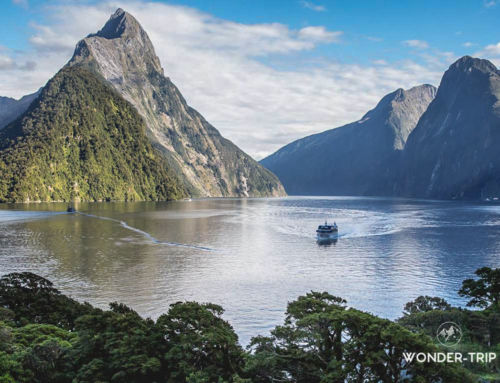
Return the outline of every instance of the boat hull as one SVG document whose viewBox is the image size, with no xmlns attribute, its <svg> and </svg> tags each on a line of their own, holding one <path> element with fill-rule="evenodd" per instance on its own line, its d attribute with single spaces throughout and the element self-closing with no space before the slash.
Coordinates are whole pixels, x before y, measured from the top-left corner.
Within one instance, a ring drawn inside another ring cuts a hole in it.
<svg viewBox="0 0 500 383">
<path fill-rule="evenodd" d="M 329 246 L 334 245 L 337 243 L 338 239 L 338 231 L 334 233 L 326 234 L 322 233 L 317 235 L 316 242 L 319 246 Z"/>
<path fill-rule="evenodd" d="M 318 232 L 317 235 L 317 239 L 320 240 L 325 239 L 323 240 L 334 239 L 338 238 L 338 231 L 334 231 L 336 232 L 324 233 Z"/>
</svg>

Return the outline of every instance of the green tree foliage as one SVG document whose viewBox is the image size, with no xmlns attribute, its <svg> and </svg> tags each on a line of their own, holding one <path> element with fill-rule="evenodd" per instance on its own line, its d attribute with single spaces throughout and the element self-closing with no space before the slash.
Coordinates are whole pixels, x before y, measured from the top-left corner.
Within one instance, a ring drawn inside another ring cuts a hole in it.
<svg viewBox="0 0 500 383">
<path fill-rule="evenodd" d="M 419 312 L 404 316 L 398 320 L 399 324 L 416 333 L 423 333 L 434 339 L 440 325 L 446 322 L 453 322 L 458 324 L 461 328 L 463 333 L 462 338 L 464 342 L 487 344 L 494 335 L 492 332 L 493 328 L 490 324 L 489 316 L 486 312 L 471 311 L 453 307 L 447 310 L 432 310 L 424 312 Z"/>
<path fill-rule="evenodd" d="M 484 308 L 490 307 L 496 311 L 500 311 L 500 268 L 492 269 L 487 267 L 483 267 L 475 271 L 475 273 L 479 278 L 475 280 L 473 279 L 468 279 L 463 281 L 461 289 L 459 291 L 459 295 L 471 298 L 467 305 L 472 306 Z"/>
<path fill-rule="evenodd" d="M 185 191 L 169 168 L 166 162 L 148 140 L 144 122 L 132 105 L 125 100 L 93 73 L 77 66 L 64 68 L 49 81 L 38 98 L 24 116 L 3 130 L 0 135 L 0 202 L 11 201 L 69 201 L 74 199 L 91 201 L 106 200 L 168 200 L 185 196 Z"/>
<path fill-rule="evenodd" d="M 21 273 L 14 273 L 3 276 L 0 280 L 0 308 L 11 310 L 14 316 L 13 320 L 18 324 L 39 323 L 52 324 L 62 328 L 71 330 L 74 329 L 76 319 L 84 314 L 94 310 L 89 304 L 82 304 L 62 294 L 54 288 L 52 283 L 46 279 L 30 272 L 25 272 Z"/>
<path fill-rule="evenodd" d="M 16 382 L 25 383 L 51 382 L 55 383 L 68 381 L 68 351 L 77 338 L 76 334 L 52 325 L 40 324 L 31 324 L 20 327 L 12 327 L 0 321 L 0 382 Z"/>
<path fill-rule="evenodd" d="M 162 381 L 162 367 L 160 359 L 166 350 L 164 341 L 156 330 L 154 321 L 148 319 L 144 319 L 131 309 L 121 304 L 113 303 L 110 311 L 97 311 L 81 317 L 77 320 L 76 329 L 79 336 L 79 340 L 70 353 L 76 381 L 89 383 L 97 381 L 110 382 L 149 382 Z"/>
<path fill-rule="evenodd" d="M 404 316 L 398 320 L 398 323 L 415 333 L 425 334 L 434 339 L 440 324 L 447 322 L 453 322 L 459 325 L 462 331 L 462 338 L 455 351 L 470 352 L 478 351 L 485 352 L 498 352 L 500 345 L 500 312 L 498 303 L 500 288 L 500 269 L 480 268 L 474 273 L 480 278 L 476 279 L 466 279 L 463 283 L 458 295 L 464 296 L 470 299 L 467 305 L 485 308 L 484 310 L 468 310 L 449 306 L 442 298 L 430 297 L 419 297 L 414 301 L 406 304 Z M 500 379 L 500 364 L 498 360 L 493 363 L 466 363 L 465 366 L 476 373 L 496 373 L 496 379 Z M 450 351 L 446 349 L 442 351 Z"/>
<path fill-rule="evenodd" d="M 325 293 L 312 292 L 289 304 L 284 325 L 276 327 L 271 333 L 271 337 L 258 337 L 253 339 L 251 345 L 253 352 L 248 358 L 247 370 L 256 382 L 339 382 L 434 382 L 471 381 L 466 371 L 457 366 L 449 365 L 408 363 L 404 360 L 403 352 L 431 352 L 437 350 L 428 337 L 417 335 L 397 324 L 345 306 L 345 301 Z"/>
<path fill-rule="evenodd" d="M 440 350 L 432 340 L 438 325 L 448 320 L 460 323 L 464 332 L 464 339 L 478 351 L 499 350 L 500 344 L 495 338 L 500 323 L 498 313 L 490 308 L 482 311 L 471 311 L 450 307 L 444 300 L 421 296 L 406 306 L 406 314 L 396 323 L 346 306 L 346 301 L 325 292 L 311 292 L 288 304 L 284 323 L 272 330 L 270 336 L 253 337 L 248 351 L 244 352 L 232 327 L 222 318 L 223 310 L 219 305 L 188 302 L 172 304 L 167 312 L 156 320 L 144 319 L 124 304 L 110 303 L 110 310 L 101 310 L 77 302 L 61 294 L 48 280 L 31 273 L 13 273 L 0 278 L 0 383 L 24 382 L 79 383 L 101 382 L 116 383 L 154 382 L 227 383 L 294 382 L 302 383 L 387 382 L 474 382 L 472 376 L 459 364 L 405 362 L 404 353 L 432 353 Z M 493 373 L 495 366 L 478 366 L 481 373 Z"/>
<path fill-rule="evenodd" d="M 420 312 L 426 312 L 434 310 L 449 310 L 451 307 L 451 305 L 443 299 L 438 297 L 420 296 L 413 301 L 407 303 L 404 308 L 404 315 L 409 315 L 414 314 Z"/>
<path fill-rule="evenodd" d="M 243 356 L 243 351 L 239 345 L 237 336 L 231 326 L 221 318 L 223 311 L 222 307 L 212 304 L 201 304 L 194 302 L 174 303 L 167 314 L 163 315 L 158 319 L 157 323 L 168 345 L 165 357 L 168 372 L 167 381 L 172 382 L 216 382 L 220 379 L 230 381 L 233 375 L 237 374 L 242 370 Z"/>
<path fill-rule="evenodd" d="M 108 311 L 96 309 L 87 304 L 81 304 L 62 294 L 48 280 L 31 273 L 11 273 L 0 278 L 0 382 L 73 382 L 83 383 L 106 382 L 126 383 L 159 382 L 246 382 L 237 375 L 243 370 L 244 352 L 232 327 L 221 317 L 223 310 L 220 306 L 190 302 L 173 304 L 167 314 L 161 316 L 157 322 L 143 318 L 127 306 L 112 302 Z"/>
<path fill-rule="evenodd" d="M 461 342 L 452 349 L 445 348 L 435 341 L 436 346 L 440 348 L 442 352 L 449 352 L 449 351 L 466 353 L 469 352 L 498 352 L 500 345 L 500 314 L 488 310 L 482 311 L 471 311 L 453 307 L 447 310 L 434 310 L 423 312 L 419 312 L 404 316 L 398 320 L 398 323 L 416 334 L 425 335 L 432 339 L 436 339 L 437 332 L 440 325 L 446 322 L 453 322 L 459 325 L 462 332 Z M 498 374 L 500 371 L 500 363 L 496 361 L 492 364 L 465 363 L 465 367 L 475 373 L 490 372 Z M 499 374 L 496 378 L 500 378 Z"/>
<path fill-rule="evenodd" d="M 462 327 L 464 340 L 467 342 L 481 344 L 487 346 L 494 345 L 500 342 L 500 312 L 498 304 L 500 291 L 500 269 L 480 268 L 475 273 L 480 279 L 464 279 L 459 295 L 471 298 L 467 305 L 487 308 L 482 311 L 472 311 L 450 306 L 445 300 L 435 297 L 419 297 L 415 300 L 406 304 L 403 318 L 398 319 L 398 323 L 416 332 L 423 332 L 432 337 L 436 334 L 438 327 L 445 322 L 455 322 Z"/>
</svg>

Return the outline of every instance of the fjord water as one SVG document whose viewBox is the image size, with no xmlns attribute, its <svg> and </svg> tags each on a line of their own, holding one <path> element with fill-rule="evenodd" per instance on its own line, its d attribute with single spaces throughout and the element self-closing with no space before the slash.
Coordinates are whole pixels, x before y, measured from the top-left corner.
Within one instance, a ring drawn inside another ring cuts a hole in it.
<svg viewBox="0 0 500 383">
<path fill-rule="evenodd" d="M 154 318 L 167 311 L 170 303 L 188 300 L 217 303 L 225 308 L 225 318 L 231 322 L 245 345 L 253 335 L 263 334 L 283 320 L 287 302 L 311 290 L 327 291 L 347 299 L 349 305 L 391 319 L 400 316 L 404 303 L 420 295 L 442 296 L 454 304 L 463 305 L 465 301 L 456 294 L 463 279 L 471 277 L 475 269 L 483 266 L 500 267 L 500 206 L 454 202 L 342 197 L 289 197 L 276 199 L 216 199 L 154 203 L 106 203 L 80 204 L 78 208 L 83 214 L 65 214 L 65 204 L 0 205 L 0 275 L 11 272 L 32 271 L 52 280 L 59 289 L 75 298 L 105 308 L 110 301 L 119 301 L 131 306 L 142 315 Z M 341 229 L 338 242 L 327 245 L 316 244 L 315 228 L 326 219 L 335 220 Z"/>
</svg>

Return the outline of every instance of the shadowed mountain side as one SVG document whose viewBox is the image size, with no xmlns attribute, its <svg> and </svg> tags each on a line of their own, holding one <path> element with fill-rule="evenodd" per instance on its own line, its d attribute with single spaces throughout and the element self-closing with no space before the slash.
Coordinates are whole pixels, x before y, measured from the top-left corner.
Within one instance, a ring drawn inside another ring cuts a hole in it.
<svg viewBox="0 0 500 383">
<path fill-rule="evenodd" d="M 454 63 L 444 74 L 435 99 L 424 114 L 409 138 L 405 150 L 401 176 L 401 194 L 407 196 L 447 199 L 475 199 L 500 196 L 500 158 L 498 149 L 500 144 L 500 71 L 489 61 L 465 56 Z"/>
<path fill-rule="evenodd" d="M 374 109 L 370 111 L 359 121 L 298 140 L 284 147 L 260 162 L 280 178 L 289 194 L 302 195 L 391 195 L 395 191 L 401 152 L 409 135 L 416 125 L 420 117 L 434 97 L 436 90 L 432 85 L 423 85 L 407 90 L 399 89 L 385 96 Z"/>
</svg>

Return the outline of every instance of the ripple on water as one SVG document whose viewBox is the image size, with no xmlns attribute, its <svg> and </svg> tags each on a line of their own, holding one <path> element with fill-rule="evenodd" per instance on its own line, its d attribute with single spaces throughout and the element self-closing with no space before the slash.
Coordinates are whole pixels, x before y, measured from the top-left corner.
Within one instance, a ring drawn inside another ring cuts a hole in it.
<svg viewBox="0 0 500 383">
<path fill-rule="evenodd" d="M 482 266 L 500 267 L 500 208 L 459 203 L 360 198 L 290 198 L 280 199 L 216 200 L 194 200 L 188 203 L 88 204 L 81 210 L 89 216 L 56 212 L 0 210 L 0 274 L 14 271 L 31 270 L 49 278 L 64 292 L 105 308 L 110 301 L 122 301 L 145 316 L 156 318 L 176 301 L 191 300 L 221 304 L 226 310 L 224 316 L 234 327 L 243 343 L 248 343 L 250 337 L 267 331 L 283 321 L 287 303 L 310 290 L 326 291 L 345 298 L 351 306 L 390 318 L 399 317 L 405 303 L 419 295 L 441 296 L 453 304 L 465 303 L 456 293 L 462 280 L 471 276 L 475 269 Z M 340 228 L 339 241 L 329 246 L 319 246 L 315 240 L 315 228 L 326 219 L 336 221 Z"/>
</svg>

